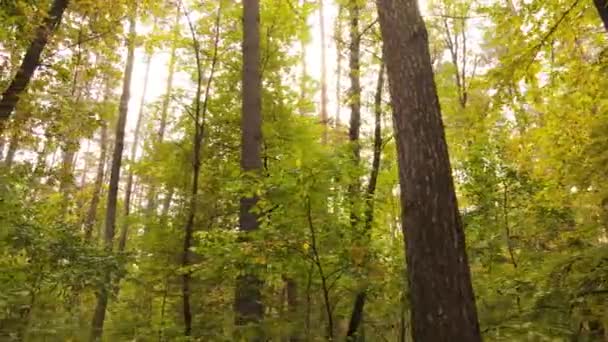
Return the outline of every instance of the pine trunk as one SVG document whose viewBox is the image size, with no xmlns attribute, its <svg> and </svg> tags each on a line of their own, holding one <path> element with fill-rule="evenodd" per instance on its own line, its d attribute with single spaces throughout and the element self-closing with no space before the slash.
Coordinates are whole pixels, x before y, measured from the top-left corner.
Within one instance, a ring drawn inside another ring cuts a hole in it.
<svg viewBox="0 0 608 342">
<path fill-rule="evenodd" d="M 402 225 L 404 233 L 412 318 L 413 337 L 415 341 L 459 341 L 468 342 L 481 341 L 471 277 L 466 254 L 464 234 L 457 204 L 438 98 L 431 65 L 426 28 L 415 0 L 378 0 L 378 8 L 393 109 L 394 125 L 396 131 L 402 213 Z"/>
</svg>

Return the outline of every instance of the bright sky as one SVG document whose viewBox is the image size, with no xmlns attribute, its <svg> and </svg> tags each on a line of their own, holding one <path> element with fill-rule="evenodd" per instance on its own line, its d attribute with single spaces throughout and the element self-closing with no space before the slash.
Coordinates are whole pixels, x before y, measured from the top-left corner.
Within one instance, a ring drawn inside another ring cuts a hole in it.
<svg viewBox="0 0 608 342">
<path fill-rule="evenodd" d="M 338 13 L 338 7 L 335 0 L 324 0 L 325 29 L 327 48 L 327 70 L 328 102 L 328 114 L 333 119 L 336 112 L 336 77 L 337 59 L 335 42 L 333 38 L 334 32 L 334 23 Z M 127 140 L 131 141 L 139 109 L 145 76 L 146 60 L 143 50 L 139 49 L 135 55 L 136 59 L 133 74 L 127 126 Z M 167 66 L 169 58 L 169 51 L 155 52 L 152 62 L 146 97 L 146 104 L 155 101 L 164 94 L 167 76 Z M 320 81 L 321 69 L 321 37 L 318 12 L 314 12 L 309 19 L 309 25 L 311 29 L 312 40 L 307 47 L 307 70 L 310 77 Z M 342 61 L 343 74 L 341 82 L 343 90 L 348 88 L 349 82 L 345 71 L 348 66 L 348 59 Z M 349 111 L 343 107 L 340 114 L 342 124 L 349 121 Z M 187 75 L 177 76 L 176 85 L 188 85 Z M 423 15 L 426 11 L 428 0 L 419 0 Z M 320 104 L 320 92 L 314 95 L 315 103 Z M 142 34 L 145 28 L 140 28 L 138 33 Z M 364 109 L 363 116 L 364 122 L 366 114 Z M 345 27 L 343 32 L 347 32 L 348 27 Z M 364 88 L 367 82 L 363 82 Z"/>
</svg>

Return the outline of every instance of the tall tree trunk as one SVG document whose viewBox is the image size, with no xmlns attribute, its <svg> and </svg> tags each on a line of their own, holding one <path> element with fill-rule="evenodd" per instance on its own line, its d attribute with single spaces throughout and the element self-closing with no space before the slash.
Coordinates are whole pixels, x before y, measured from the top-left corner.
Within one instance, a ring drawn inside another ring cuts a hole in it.
<svg viewBox="0 0 608 342">
<path fill-rule="evenodd" d="M 134 56 L 136 33 L 136 9 L 134 9 L 129 21 L 129 33 L 127 41 L 128 50 L 123 82 L 122 93 L 119 106 L 115 140 L 112 161 L 106 212 L 104 240 L 106 250 L 110 253 L 113 249 L 113 244 L 115 232 L 118 193 L 118 189 L 124 144 L 125 129 L 128 110 L 128 104 L 130 97 L 130 89 L 134 60 Z M 107 273 L 104 278 L 104 283 L 97 292 L 97 302 L 92 323 L 92 328 L 90 340 L 94 342 L 100 341 L 103 332 L 103 328 L 108 300 L 109 288 L 111 284 L 111 274 Z"/>
<path fill-rule="evenodd" d="M 428 36 L 416 0 L 378 0 L 378 8 L 393 109 L 394 125 L 396 131 L 402 213 L 402 225 L 404 232 L 412 317 L 413 338 L 417 341 L 481 341 L 471 277 L 466 254 L 464 234 L 456 198 L 441 115 L 428 47 Z"/>
<path fill-rule="evenodd" d="M 327 105 L 328 100 L 327 89 L 327 65 L 326 57 L 327 51 L 326 36 L 325 27 L 324 4 L 323 0 L 319 0 L 319 19 L 321 50 L 321 98 L 320 119 L 323 126 L 324 124 L 323 137 L 323 141 L 327 143 L 327 136 L 328 130 L 327 126 L 328 122 Z"/>
<path fill-rule="evenodd" d="M 336 47 L 336 54 L 337 58 L 336 63 L 337 67 L 336 72 L 336 104 L 335 123 L 335 127 L 339 128 L 341 124 L 341 87 L 342 65 L 342 19 L 344 9 L 343 5 L 339 4 L 338 15 L 335 22 L 334 38 Z"/>
<path fill-rule="evenodd" d="M 371 237 L 371 230 L 374 216 L 375 194 L 381 159 L 383 141 L 382 136 L 382 93 L 384 86 L 384 63 L 382 62 L 379 70 L 375 97 L 374 102 L 375 121 L 374 130 L 374 141 L 372 165 L 370 173 L 370 178 L 366 192 L 366 203 L 364 221 L 364 228 L 363 247 L 368 248 Z M 355 340 L 357 333 L 363 320 L 364 307 L 366 299 L 367 285 L 357 294 L 347 333 L 347 339 Z"/>
<path fill-rule="evenodd" d="M 260 11 L 259 0 L 249 0 L 243 2 L 244 21 L 243 34 L 242 114 L 241 127 L 242 131 L 241 150 L 241 168 L 244 173 L 259 173 L 263 166 L 260 152 L 262 136 L 261 127 L 262 123 L 261 106 L 260 41 L 260 29 L 259 25 Z M 255 324 L 260 322 L 263 318 L 264 309 L 261 300 L 261 280 L 254 274 L 245 270 L 245 275 L 238 276 L 235 294 L 235 322 L 237 326 L 243 326 L 251 323 Z M 242 234 L 246 234 L 259 228 L 258 216 L 251 211 L 255 206 L 258 200 L 256 196 L 241 198 L 239 221 Z M 261 331 L 254 340 L 259 341 L 263 340 Z"/>
<path fill-rule="evenodd" d="M 48 13 L 48 15 L 37 29 L 35 35 L 28 48 L 20 66 L 15 76 L 12 80 L 9 86 L 4 92 L 0 101 L 0 135 L 2 132 L 3 126 L 10 116 L 18 102 L 20 96 L 26 89 L 34 73 L 40 62 L 40 56 L 46 45 L 50 36 L 56 29 L 60 23 L 64 12 L 68 5 L 69 0 L 54 0 Z"/>
<path fill-rule="evenodd" d="M 152 54 L 148 54 L 147 59 L 143 86 L 138 115 L 134 132 L 133 141 L 130 153 L 130 163 L 134 163 L 137 156 L 140 132 L 144 114 L 145 99 L 148 85 L 152 56 Z M 122 252 L 125 250 L 129 226 L 129 217 L 131 209 L 131 204 L 133 189 L 134 173 L 133 168 L 131 165 L 129 168 L 125 193 L 124 206 L 124 221 L 119 239 L 118 250 Z"/>
<path fill-rule="evenodd" d="M 594 3 L 600 17 L 603 23 L 606 30 L 607 32 L 608 30 L 608 0 L 594 0 Z"/>
<path fill-rule="evenodd" d="M 8 146 L 6 155 L 4 160 L 5 166 L 9 169 L 11 168 L 18 148 L 19 142 L 21 138 L 21 127 L 17 126 L 14 129 L 11 135 Z"/>
<path fill-rule="evenodd" d="M 166 84 L 165 93 L 162 101 L 160 123 L 158 133 L 158 143 L 163 143 L 165 135 L 170 103 L 171 103 L 171 95 L 173 87 L 173 81 L 175 70 L 178 38 L 180 30 L 179 29 L 180 10 L 178 6 L 173 28 L 173 33 L 170 56 L 168 67 L 168 74 Z M 146 210 L 150 215 L 156 209 L 157 193 L 157 188 L 153 183 L 149 189 L 147 197 L 147 206 Z"/>
<path fill-rule="evenodd" d="M 300 84 L 300 88 L 299 109 L 300 115 L 306 114 L 307 108 L 307 81 L 308 75 L 306 57 L 307 56 L 306 41 L 302 38 L 300 41 L 300 61 L 301 67 Z M 304 7 L 306 0 L 300 0 L 300 6 Z M 308 27 L 307 22 L 305 22 L 307 29 Z M 304 18 L 305 21 L 308 18 Z"/>
<path fill-rule="evenodd" d="M 351 85 L 349 92 L 349 103 L 351 111 L 349 134 L 349 139 L 353 145 L 353 161 L 358 164 L 360 157 L 360 151 L 359 140 L 361 116 L 361 96 L 360 73 L 360 35 L 359 30 L 360 10 L 358 0 L 351 0 L 348 5 L 350 27 L 349 66 L 349 72 Z"/>
<path fill-rule="evenodd" d="M 159 135 L 159 142 L 163 142 L 166 131 L 166 127 L 169 109 L 169 106 L 171 102 L 171 96 L 173 85 L 173 80 L 175 72 L 176 59 L 177 45 L 180 29 L 179 21 L 180 17 L 180 12 L 179 7 L 176 11 L 176 15 L 175 22 L 173 28 L 173 33 L 170 57 L 169 61 L 168 70 L 168 75 L 166 83 L 165 94 L 162 104 L 161 111 L 161 118 L 158 135 Z"/>
<path fill-rule="evenodd" d="M 288 277 L 284 277 L 285 286 L 287 301 L 288 311 L 287 315 L 290 326 L 289 331 L 289 342 L 297 342 L 301 341 L 301 330 L 299 325 L 298 314 L 299 307 L 298 288 L 296 281 L 293 279 Z"/>
<path fill-rule="evenodd" d="M 192 37 L 192 42 L 197 65 L 197 85 L 196 96 L 194 102 L 194 119 L 195 129 L 193 139 L 193 158 L 192 181 L 190 197 L 190 203 L 184 235 L 181 266 L 186 269 L 190 264 L 190 256 L 195 224 L 195 216 L 198 209 L 198 195 L 199 179 L 201 167 L 201 155 L 205 134 L 207 107 L 211 88 L 218 59 L 218 50 L 220 34 L 221 8 L 221 3 L 219 3 L 215 23 L 214 44 L 209 75 L 207 79 L 203 103 L 201 104 L 203 80 L 203 74 L 200 50 L 200 44 L 194 28 L 186 12 L 186 14 Z M 191 272 L 187 269 L 182 276 L 182 291 L 184 326 L 184 332 L 185 336 L 190 336 L 192 328 L 192 316 L 190 304 L 190 294 Z"/>
<path fill-rule="evenodd" d="M 100 200 L 104 174 L 104 168 L 106 160 L 107 148 L 107 124 L 104 119 L 101 124 L 100 133 L 100 151 L 93 192 L 90 205 L 86 217 L 84 227 L 84 238 L 86 242 L 91 240 L 93 228 L 97 215 L 97 211 Z"/>
<path fill-rule="evenodd" d="M 361 96 L 360 73 L 360 37 L 359 28 L 360 10 L 358 0 L 350 0 L 348 4 L 349 21 L 350 29 L 349 62 L 350 89 L 349 90 L 349 103 L 351 111 L 349 131 L 349 140 L 352 146 L 352 160 L 354 167 L 358 167 L 360 160 L 360 144 L 359 139 L 360 133 L 361 111 Z M 357 203 L 356 199 L 360 191 L 360 183 L 359 179 L 354 179 L 348 187 L 351 211 L 350 216 L 352 228 L 356 230 L 360 220 L 357 213 Z"/>
</svg>

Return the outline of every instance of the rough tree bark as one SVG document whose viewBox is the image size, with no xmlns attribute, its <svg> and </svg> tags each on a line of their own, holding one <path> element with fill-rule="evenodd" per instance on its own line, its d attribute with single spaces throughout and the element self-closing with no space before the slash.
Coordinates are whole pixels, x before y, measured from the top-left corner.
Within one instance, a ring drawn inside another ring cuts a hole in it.
<svg viewBox="0 0 608 342">
<path fill-rule="evenodd" d="M 594 3 L 600 17 L 603 23 L 606 30 L 607 32 L 608 30 L 608 0 L 594 0 Z"/>
<path fill-rule="evenodd" d="M 68 5 L 69 0 L 54 0 L 49 11 L 47 16 L 36 30 L 35 35 L 28 48 L 20 66 L 15 76 L 12 80 L 9 86 L 4 92 L 0 101 L 0 135 L 2 132 L 4 124 L 9 118 L 19 100 L 20 95 L 24 92 L 40 62 L 40 56 L 46 45 L 50 36 L 60 24 L 63 14 Z"/>
<path fill-rule="evenodd" d="M 112 161 L 108 195 L 104 237 L 104 242 L 106 250 L 110 252 L 113 250 L 113 244 L 115 232 L 118 193 L 118 189 L 124 144 L 125 129 L 128 110 L 128 104 L 130 97 L 130 90 L 134 59 L 134 55 L 136 32 L 136 18 L 134 12 L 129 19 L 129 32 L 127 42 L 128 49 L 123 81 L 122 93 L 119 106 L 115 140 Z M 103 332 L 103 328 L 108 301 L 109 289 L 111 282 L 111 273 L 106 273 L 104 281 L 105 284 L 98 289 L 97 298 L 97 302 L 92 323 L 92 328 L 90 341 L 95 342 L 100 341 Z"/>
<path fill-rule="evenodd" d="M 428 36 L 416 0 L 378 0 L 378 9 L 393 110 L 394 125 L 396 132 L 402 212 L 402 225 L 404 232 L 412 317 L 413 338 L 417 341 L 481 341 L 474 296 L 465 247 L 464 233 L 458 209 L 437 93 L 434 81 L 428 46 Z"/>
<path fill-rule="evenodd" d="M 242 112 L 241 127 L 242 131 L 241 144 L 241 170 L 246 173 L 259 173 L 263 167 L 261 156 L 262 131 L 261 98 L 260 47 L 260 5 L 259 0 L 249 0 L 243 2 L 243 46 L 242 103 Z M 237 277 L 237 282 L 235 292 L 235 322 L 237 326 L 242 326 L 259 323 L 263 318 L 264 309 L 261 300 L 261 280 L 249 270 L 245 274 Z M 257 202 L 257 197 L 241 197 L 239 223 L 242 234 L 246 234 L 259 228 L 258 216 L 251 211 Z M 261 333 L 253 339 L 259 341 L 263 340 Z"/>
</svg>

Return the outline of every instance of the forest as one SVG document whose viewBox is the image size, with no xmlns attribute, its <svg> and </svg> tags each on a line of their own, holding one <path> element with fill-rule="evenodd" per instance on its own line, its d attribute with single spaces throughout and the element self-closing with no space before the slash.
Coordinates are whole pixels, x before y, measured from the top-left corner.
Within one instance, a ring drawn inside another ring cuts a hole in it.
<svg viewBox="0 0 608 342">
<path fill-rule="evenodd" d="M 208 341 L 353 342 L 608 341 L 608 0 L 0 0 L 0 341 Z"/>
</svg>

